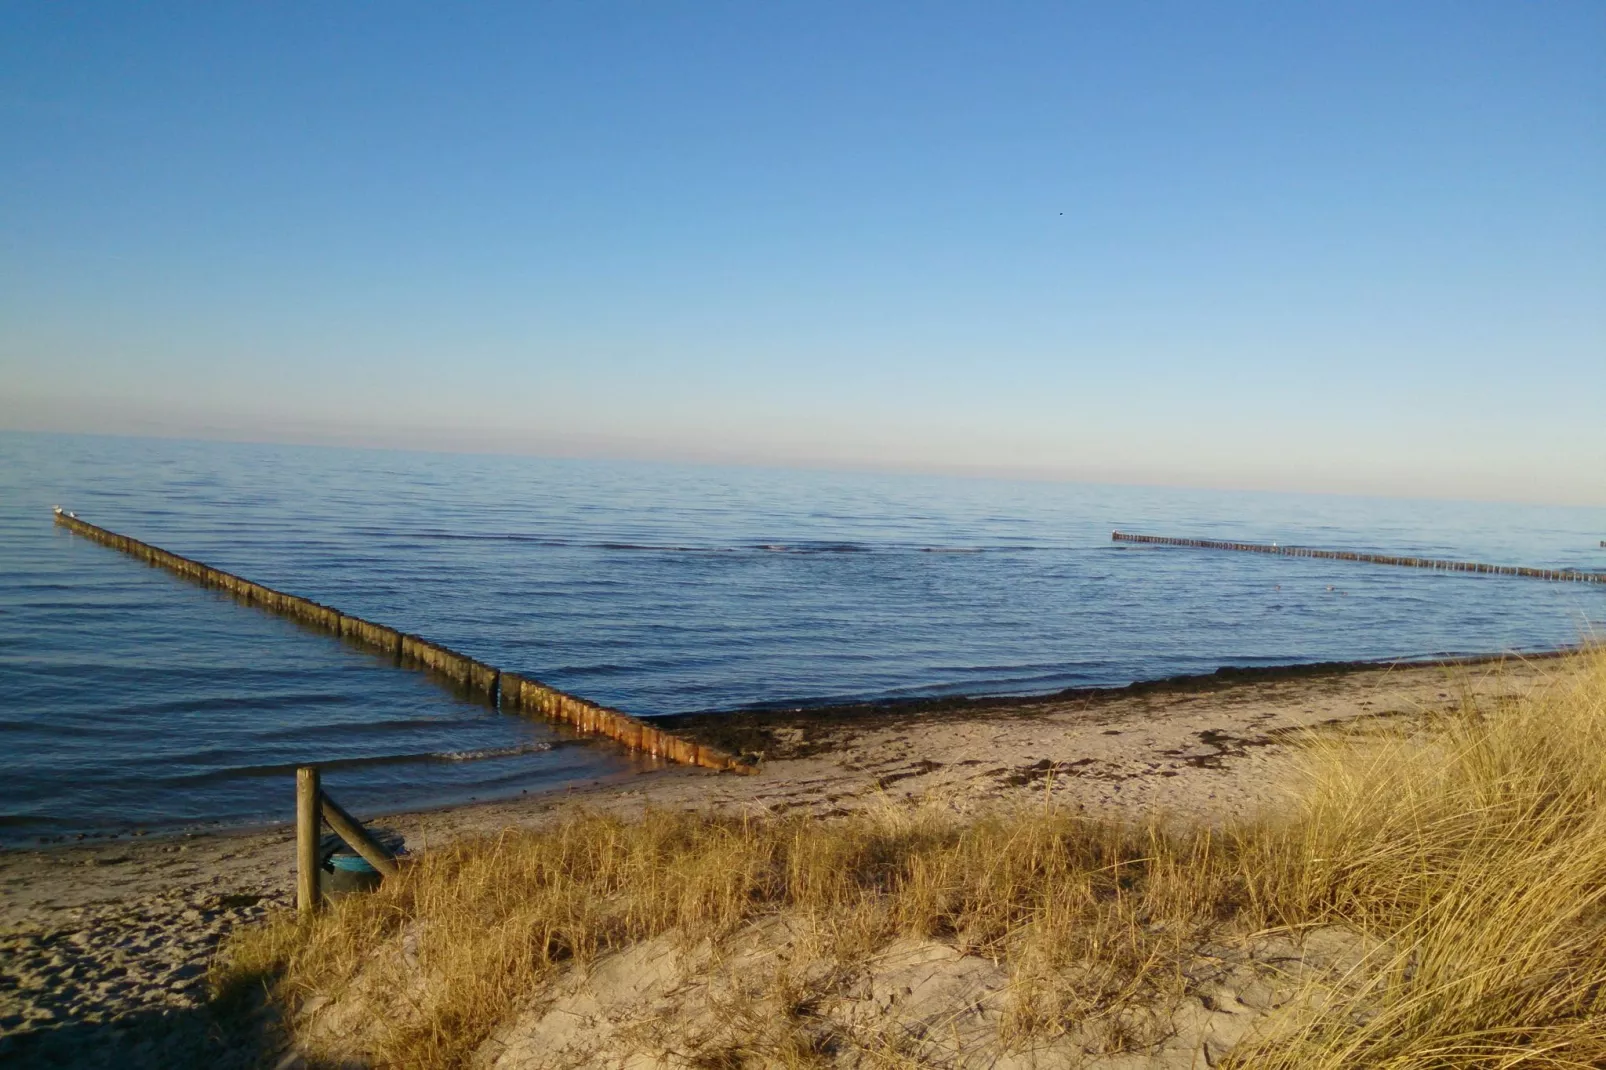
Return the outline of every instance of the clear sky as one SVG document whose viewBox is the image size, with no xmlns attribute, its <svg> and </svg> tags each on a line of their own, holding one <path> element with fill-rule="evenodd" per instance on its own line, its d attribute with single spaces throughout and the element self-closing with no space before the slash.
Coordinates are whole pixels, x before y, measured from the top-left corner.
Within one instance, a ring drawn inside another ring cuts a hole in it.
<svg viewBox="0 0 1606 1070">
<path fill-rule="evenodd" d="M 1606 3 L 814 3 L 274 4 L 9 4 L 0 9 L 0 427 L 989 472 L 1084 479 L 1606 503 Z"/>
</svg>

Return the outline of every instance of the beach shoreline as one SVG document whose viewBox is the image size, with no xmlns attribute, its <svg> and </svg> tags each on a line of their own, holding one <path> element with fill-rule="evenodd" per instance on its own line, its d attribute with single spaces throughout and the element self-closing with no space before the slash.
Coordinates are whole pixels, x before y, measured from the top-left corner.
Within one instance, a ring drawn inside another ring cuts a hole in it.
<svg viewBox="0 0 1606 1070">
<path fill-rule="evenodd" d="M 1163 818 L 1219 824 L 1275 811 L 1292 786 L 1302 737 L 1313 731 L 1357 736 L 1453 710 L 1470 701 L 1487 707 L 1510 701 L 1579 672 L 1591 660 L 1566 650 L 1531 656 L 1499 656 L 1435 662 L 1266 667 L 1035 697 L 678 715 L 676 730 L 697 739 L 705 734 L 761 761 L 755 775 L 739 776 L 680 766 L 645 769 L 567 791 L 391 814 L 373 820 L 404 835 L 412 852 L 513 827 L 536 827 L 573 807 L 631 817 L 649 809 L 830 817 L 871 808 L 934 806 L 961 816 L 1043 806 L 1135 821 Z M 288 825 L 82 842 L 0 851 L 0 1032 L 25 1033 L 72 1023 L 114 1022 L 132 1013 L 198 1015 L 205 1009 L 205 975 L 216 948 L 232 929 L 292 903 L 294 830 Z"/>
<path fill-rule="evenodd" d="M 1021 784 L 1059 777 L 1061 802 L 1136 815 L 1147 798 L 1182 810 L 1211 809 L 1180 788 L 1193 785 L 1189 770 L 1209 770 L 1221 781 L 1261 778 L 1254 759 L 1288 750 L 1287 732 L 1345 721 L 1417 713 L 1462 697 L 1438 685 L 1456 681 L 1475 698 L 1521 688 L 1570 666 L 1586 646 L 1525 654 L 1492 654 L 1420 661 L 1360 661 L 1237 667 L 1109 687 L 1073 688 L 1047 695 L 946 698 L 679 714 L 658 718 L 696 740 L 722 743 L 761 760 L 759 775 L 746 778 L 659 763 L 563 790 L 364 815 L 406 834 L 410 845 L 542 820 L 556 809 L 577 805 L 601 808 L 702 805 L 781 813 L 801 807 L 828 812 L 877 792 L 903 800 L 953 782 L 937 772 L 958 763 L 1008 768 L 992 785 L 984 773 L 967 777 L 969 806 L 1011 801 Z M 69 909 L 171 886 L 250 884 L 265 895 L 290 889 L 291 785 L 286 782 L 286 822 L 112 836 L 0 849 L 0 934 L 37 912 Z M 1240 817 L 1252 791 L 1228 791 L 1237 802 L 1213 808 Z M 1071 790 L 1077 782 L 1126 785 L 1117 791 Z M 160 880 L 122 879 L 122 874 L 170 871 Z M 1087 769 L 1096 764 L 1106 769 L 1126 765 L 1119 776 L 1099 776 Z M 1179 781 L 1167 791 L 1138 790 L 1157 780 Z M 74 872 L 70 889 L 54 876 Z M 1190 733 L 1209 739 L 1184 748 Z M 1206 719 L 1223 723 L 1195 730 Z"/>
<path fill-rule="evenodd" d="M 732 746 L 761 761 L 782 761 L 798 755 L 784 742 L 792 733 L 858 724 L 927 721 L 937 725 L 968 718 L 1004 716 L 1072 705 L 1087 711 L 1108 703 L 1172 696 L 1205 695 L 1248 685 L 1337 679 L 1349 676 L 1419 669 L 1449 670 L 1566 660 L 1596 648 L 1588 643 L 1534 651 L 1256 665 L 1223 665 L 1210 672 L 1178 674 L 1116 685 L 1074 686 L 1046 693 L 900 697 L 867 701 L 807 703 L 784 702 L 657 715 L 649 720 L 697 742 Z M 107 846 L 155 845 L 206 838 L 273 837 L 291 827 L 291 804 L 287 801 L 285 818 L 228 824 L 201 823 L 108 831 L 58 833 L 0 845 L 0 871 L 8 857 Z M 387 810 L 362 809 L 363 820 L 388 821 L 496 807 L 538 805 L 542 800 L 566 802 L 608 792 L 643 775 L 661 776 L 675 771 L 675 764 L 638 755 L 636 767 L 600 777 L 584 777 L 540 791 Z M 609 746 L 608 741 L 558 725 L 567 745 Z"/>
<path fill-rule="evenodd" d="M 647 720 L 695 742 L 727 748 L 763 760 L 786 751 L 771 744 L 777 733 L 884 718 L 945 720 L 1078 703 L 1086 706 L 1143 696 L 1209 692 L 1249 683 L 1323 678 L 1410 668 L 1452 668 L 1569 658 L 1591 649 L 1588 643 L 1533 651 L 1254 665 L 1223 665 L 1210 672 L 1178 674 L 1116 685 L 1079 685 L 1045 693 L 920 696 L 844 702 L 799 703 L 785 701 L 653 716 Z M 0 841 L 0 871 L 7 856 L 60 851 L 104 845 L 154 844 L 205 837 L 271 837 L 292 821 L 289 801 L 284 819 L 128 828 L 32 835 L 10 842 Z M 635 754 L 633 768 L 600 777 L 583 777 L 536 792 L 462 799 L 392 810 L 359 809 L 365 820 L 386 820 L 548 799 L 568 799 L 633 781 L 643 773 L 660 774 L 673 770 L 673 763 Z M 563 745 L 609 746 L 606 740 L 574 731 L 565 725 L 552 725 L 564 735 Z M 449 680 L 439 676 L 437 683 L 456 694 L 460 690 Z"/>
<path fill-rule="evenodd" d="M 1453 669 L 1572 658 L 1595 648 L 1588 643 L 1525 652 L 1515 651 L 1447 656 L 1402 657 L 1261 665 L 1223 665 L 1210 672 L 1182 673 L 1116 685 L 1081 685 L 1043 693 L 903 697 L 877 700 L 805 704 L 783 702 L 668 714 L 652 720 L 699 741 L 739 742 L 749 729 L 777 728 L 784 730 L 803 724 L 844 723 L 886 717 L 922 717 L 938 720 L 980 713 L 999 713 L 1076 703 L 1086 706 L 1130 698 L 1170 694 L 1207 693 L 1246 684 L 1335 677 L 1389 670 L 1432 668 Z"/>
</svg>

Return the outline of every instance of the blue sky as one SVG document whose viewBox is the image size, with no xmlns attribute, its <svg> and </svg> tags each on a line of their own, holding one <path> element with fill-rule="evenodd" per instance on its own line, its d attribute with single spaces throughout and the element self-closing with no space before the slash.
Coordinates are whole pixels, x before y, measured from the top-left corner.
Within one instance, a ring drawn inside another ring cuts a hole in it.
<svg viewBox="0 0 1606 1070">
<path fill-rule="evenodd" d="M 0 13 L 0 427 L 899 468 L 1138 482 L 1606 503 L 1606 4 L 1588 3 L 1080 4 L 7 5 Z"/>
</svg>

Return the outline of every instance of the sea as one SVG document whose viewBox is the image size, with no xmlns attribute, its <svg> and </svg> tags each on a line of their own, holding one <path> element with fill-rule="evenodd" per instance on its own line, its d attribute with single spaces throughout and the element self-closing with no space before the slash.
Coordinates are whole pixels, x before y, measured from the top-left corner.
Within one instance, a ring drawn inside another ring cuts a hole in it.
<svg viewBox="0 0 1606 1070">
<path fill-rule="evenodd" d="M 1245 666 L 1543 651 L 1598 636 L 1606 622 L 1606 586 L 1423 571 L 1347 562 L 1115 544 L 1113 530 L 1580 569 L 1606 569 L 1606 509 L 820 471 L 0 432 L 0 846 L 14 848 L 91 836 L 173 832 L 287 821 L 293 810 L 293 768 L 318 762 L 330 792 L 357 812 L 399 812 L 652 774 L 641 758 L 457 696 L 430 677 L 170 575 L 54 526 L 51 506 L 191 558 L 444 644 L 481 660 L 641 716 L 953 696 L 1041 694 Z"/>
</svg>

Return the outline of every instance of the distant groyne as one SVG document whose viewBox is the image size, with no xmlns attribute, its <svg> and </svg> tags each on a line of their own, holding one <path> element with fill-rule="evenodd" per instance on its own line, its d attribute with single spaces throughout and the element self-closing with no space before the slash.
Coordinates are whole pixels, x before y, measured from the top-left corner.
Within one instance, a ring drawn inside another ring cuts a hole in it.
<svg viewBox="0 0 1606 1070">
<path fill-rule="evenodd" d="M 1121 542 L 1340 560 L 1444 571 L 1516 576 L 1552 581 L 1606 584 L 1606 573 L 1551 569 L 1426 558 L 1387 555 L 1350 551 L 1329 550 L 1307 547 L 1132 534 L 1114 531 L 1111 540 Z"/>
<path fill-rule="evenodd" d="M 202 585 L 230 592 L 241 600 L 386 655 L 402 666 L 426 668 L 443 676 L 471 694 L 505 710 L 540 715 L 569 726 L 581 733 L 608 737 L 631 749 L 676 762 L 719 770 L 751 773 L 754 767 L 729 754 L 658 729 L 646 721 L 569 694 L 523 675 L 503 671 L 423 638 L 357 617 L 299 596 L 284 593 L 87 522 L 57 507 L 54 520 L 70 531 Z"/>
</svg>

